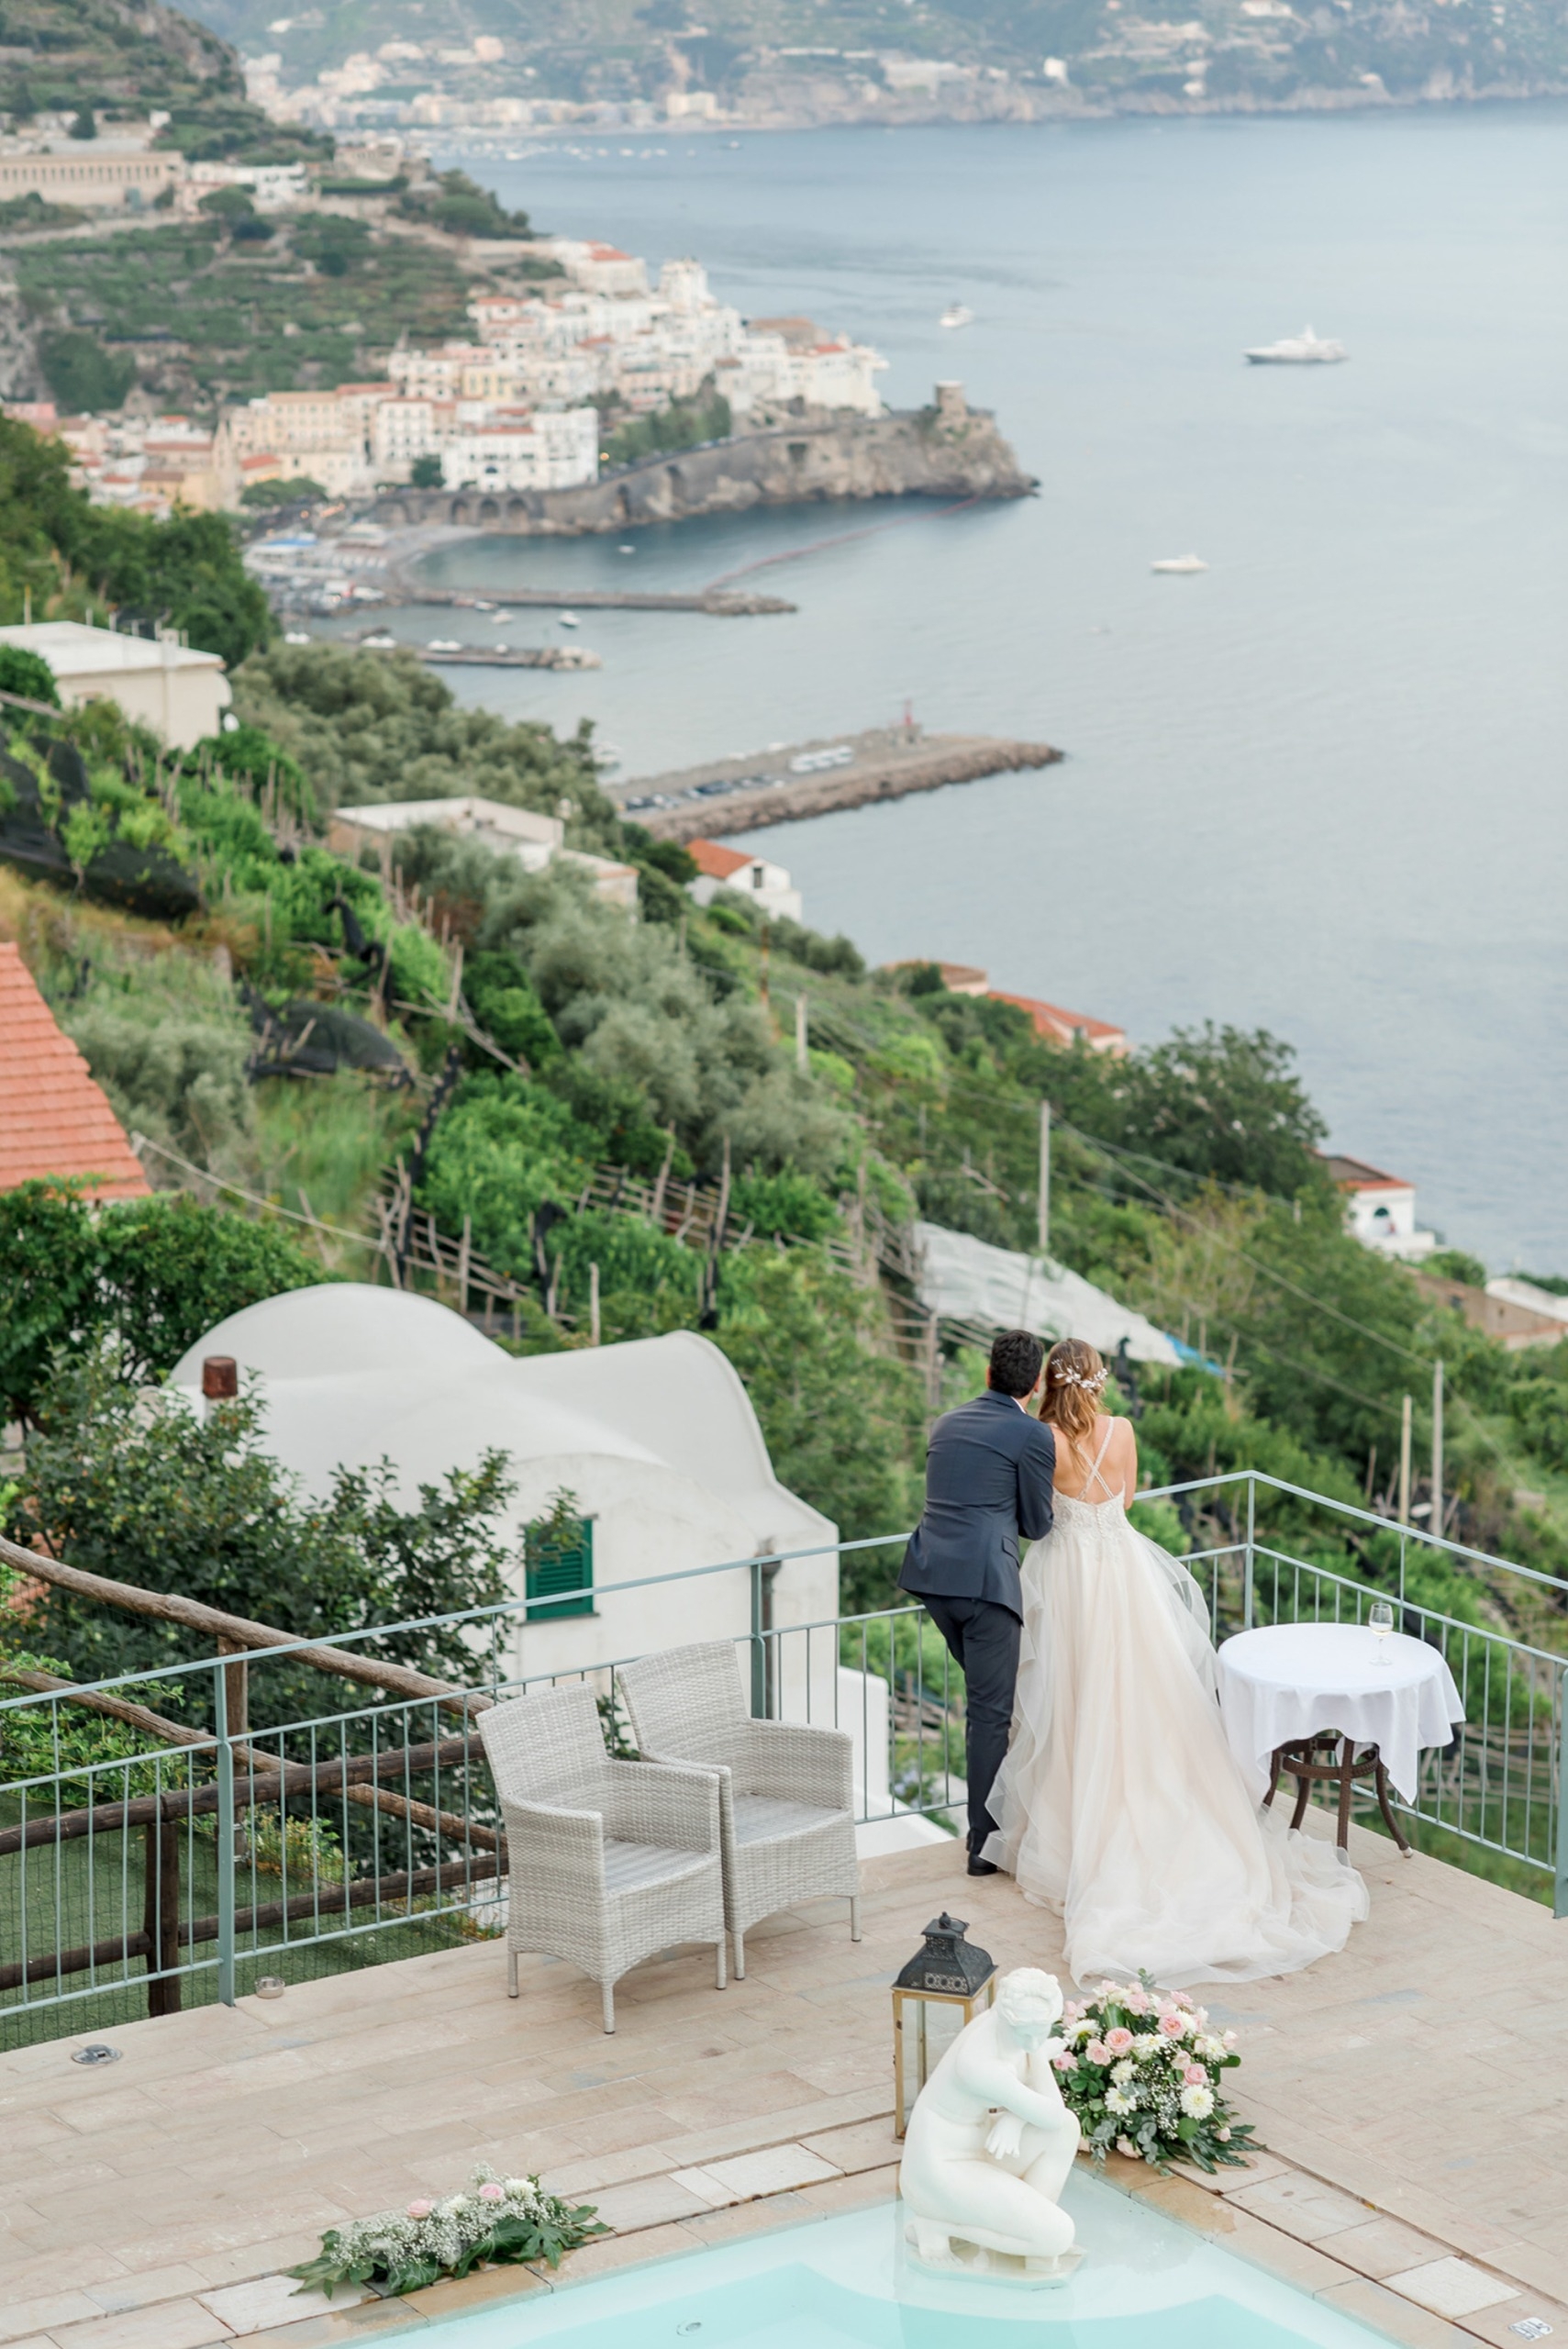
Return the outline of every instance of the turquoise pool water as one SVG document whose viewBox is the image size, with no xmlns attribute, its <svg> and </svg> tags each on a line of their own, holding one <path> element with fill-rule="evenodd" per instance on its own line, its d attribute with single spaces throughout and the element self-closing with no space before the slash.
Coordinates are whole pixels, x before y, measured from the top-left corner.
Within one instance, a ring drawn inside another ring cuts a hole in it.
<svg viewBox="0 0 1568 2349">
<path fill-rule="evenodd" d="M 760 2236 L 442 2324 L 420 2336 L 433 2349 L 532 2349 L 535 2343 L 560 2343 L 562 2349 L 1373 2349 L 1384 2338 L 1087 2176 L 1078 2176 L 1066 2195 L 1086 2257 L 1071 2284 L 1050 2291 L 941 2278 L 911 2266 L 904 2253 L 900 2213 L 893 2205 Z"/>
</svg>

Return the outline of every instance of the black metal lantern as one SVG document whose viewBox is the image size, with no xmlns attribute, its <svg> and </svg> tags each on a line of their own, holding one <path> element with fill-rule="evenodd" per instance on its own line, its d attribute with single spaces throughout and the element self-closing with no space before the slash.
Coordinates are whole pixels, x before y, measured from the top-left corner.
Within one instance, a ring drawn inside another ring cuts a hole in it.
<svg viewBox="0 0 1568 2349">
<path fill-rule="evenodd" d="M 945 1913 L 926 1926 L 924 1946 L 899 1972 L 893 1987 L 896 2137 L 904 2138 L 910 2109 L 957 2033 L 993 2002 L 996 1975 L 991 1955 L 965 1941 L 966 1923 Z M 911 2009 L 912 2033 L 906 2052 L 906 2009 Z"/>
</svg>

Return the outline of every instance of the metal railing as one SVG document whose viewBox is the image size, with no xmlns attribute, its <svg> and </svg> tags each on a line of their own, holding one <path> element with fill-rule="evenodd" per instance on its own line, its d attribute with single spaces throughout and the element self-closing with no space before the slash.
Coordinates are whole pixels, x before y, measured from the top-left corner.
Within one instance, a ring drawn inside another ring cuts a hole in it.
<svg viewBox="0 0 1568 2349">
<path fill-rule="evenodd" d="M 0 1699 L 0 2044 L 239 1994 L 268 1973 L 333 1970 L 500 1931 L 506 1914 L 505 1841 L 470 1708 L 570 1678 L 593 1683 L 610 1743 L 629 1751 L 616 1682 L 627 1655 L 528 1674 L 510 1655 L 528 1602 L 339 1635 L 339 1650 L 421 1631 L 462 1631 L 474 1655 L 465 1689 L 278 1709 L 264 1730 L 237 1721 L 230 1702 L 241 1670 L 252 1720 L 273 1671 L 317 1642 L 177 1663 L 117 1679 Z M 1443 1653 L 1464 1700 L 1467 1720 L 1448 1748 L 1426 1753 L 1409 1818 L 1445 1833 L 1445 1854 L 1553 1892 L 1556 1915 L 1568 1912 L 1568 1583 L 1249 1471 L 1140 1494 L 1181 1513 L 1185 1561 L 1204 1589 L 1216 1637 L 1268 1622 L 1361 1622 L 1373 1599 L 1394 1598 L 1403 1630 Z M 750 1626 L 735 1634 L 756 1714 L 828 1722 L 851 1731 L 862 1822 L 927 1815 L 950 1827 L 962 1799 L 963 1684 L 933 1627 L 912 1602 L 785 1625 L 772 1618 L 777 1572 L 821 1549 L 753 1556 L 598 1587 L 600 1614 L 621 1593 L 746 1572 Z M 81 1706 L 87 1695 L 132 1709 L 172 1702 L 190 1724 L 182 1744 L 106 1722 Z M 902 1543 L 898 1536 L 837 1546 L 840 1559 Z"/>
</svg>

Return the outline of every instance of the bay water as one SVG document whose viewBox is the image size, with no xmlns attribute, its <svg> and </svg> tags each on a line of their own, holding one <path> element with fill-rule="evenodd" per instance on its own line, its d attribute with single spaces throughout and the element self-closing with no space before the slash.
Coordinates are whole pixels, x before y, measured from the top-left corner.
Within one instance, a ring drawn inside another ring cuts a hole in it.
<svg viewBox="0 0 1568 2349">
<path fill-rule="evenodd" d="M 580 134 L 517 155 L 450 154 L 548 229 L 706 262 L 716 291 L 751 317 L 805 313 L 884 351 L 888 404 L 916 406 L 947 376 L 997 416 L 1040 495 L 950 514 L 920 503 L 795 508 L 571 542 L 489 539 L 444 550 L 430 573 L 448 584 L 686 588 L 738 569 L 800 607 L 777 618 L 592 611 L 575 635 L 605 659 L 597 673 L 447 673 L 460 698 L 568 728 L 587 716 L 629 774 L 889 721 L 909 705 L 924 725 L 1054 741 L 1064 764 L 757 833 L 755 843 L 790 867 L 815 928 L 849 932 L 873 961 L 922 955 L 984 965 L 994 984 L 1124 1024 L 1139 1042 L 1207 1019 L 1287 1037 L 1339 1147 L 1416 1182 L 1419 1217 L 1492 1267 L 1568 1272 L 1568 107 L 1546 106 L 1305 117 L 747 135 Z M 1309 323 L 1351 352 L 1341 367 L 1251 369 L 1240 353 Z M 484 614 L 441 613 L 443 634 L 495 637 Z M 1151 562 L 1195 551 L 1210 567 L 1194 577 L 1154 575 Z M 513 619 L 513 643 L 556 632 L 551 614 Z M 396 614 L 398 633 L 422 639 L 429 611 Z M 938 324 L 955 300 L 975 313 L 961 330 Z"/>
</svg>

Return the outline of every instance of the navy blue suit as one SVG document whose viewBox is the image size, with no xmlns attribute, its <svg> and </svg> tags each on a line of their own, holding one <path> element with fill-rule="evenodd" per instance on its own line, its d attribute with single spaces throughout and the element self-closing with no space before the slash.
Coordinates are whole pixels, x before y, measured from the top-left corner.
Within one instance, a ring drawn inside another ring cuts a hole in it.
<svg viewBox="0 0 1568 2349">
<path fill-rule="evenodd" d="M 1055 1445 L 1053 1433 L 1009 1397 L 991 1389 L 939 1419 L 929 1441 L 926 1509 L 908 1543 L 898 1580 L 901 1587 L 920 1598 L 966 1679 L 966 1743 L 971 1852 L 977 1855 L 993 1825 L 985 1802 L 1006 1750 L 1016 1686 L 1022 1605 L 1018 1566 L 1020 1541 L 1041 1539 L 1052 1527 Z"/>
</svg>

